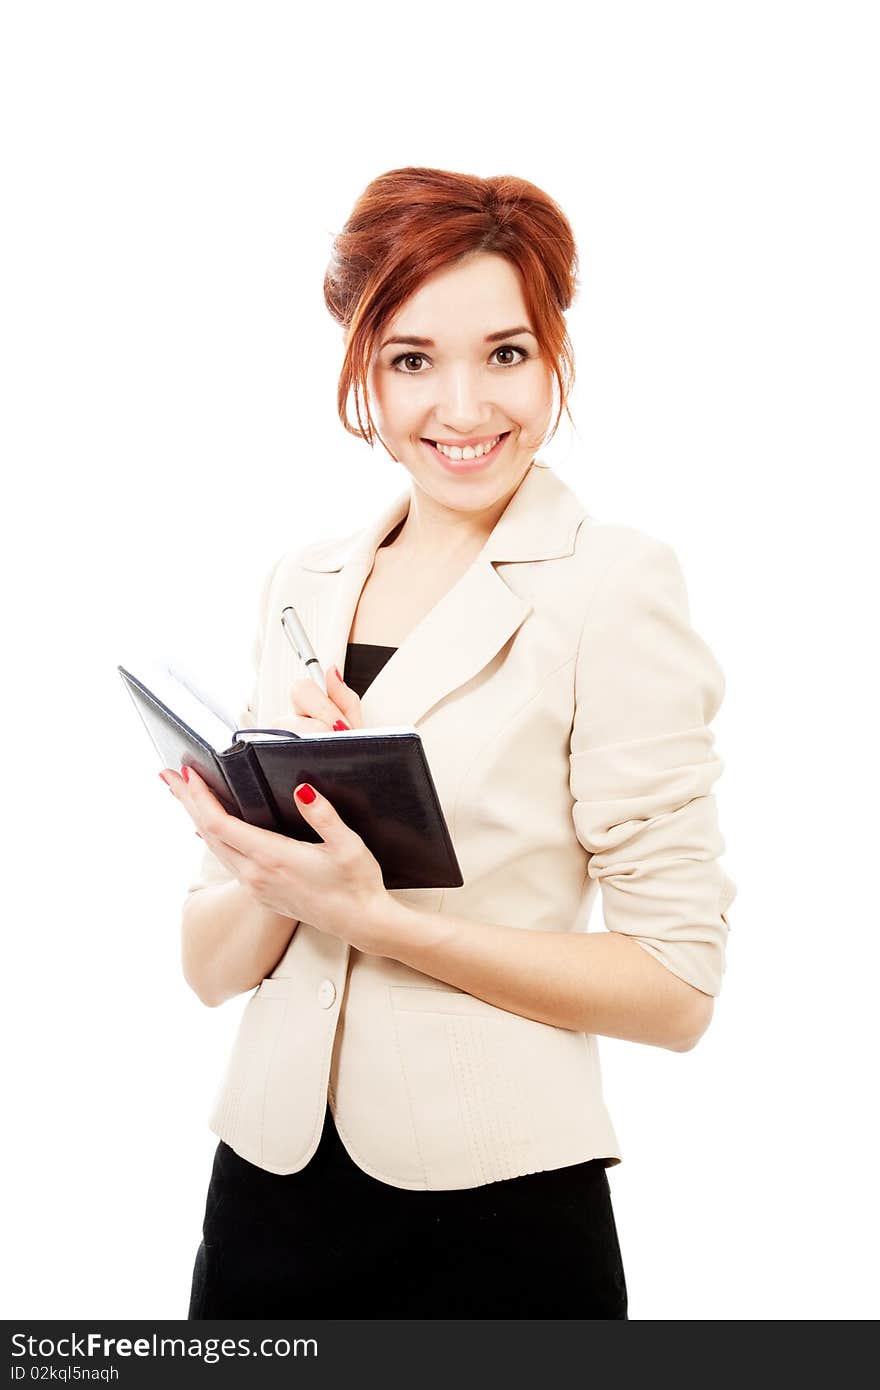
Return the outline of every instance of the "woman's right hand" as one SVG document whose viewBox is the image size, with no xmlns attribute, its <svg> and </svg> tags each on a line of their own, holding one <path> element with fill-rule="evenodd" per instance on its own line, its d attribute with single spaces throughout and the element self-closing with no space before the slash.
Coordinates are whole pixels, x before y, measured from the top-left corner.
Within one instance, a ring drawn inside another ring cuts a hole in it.
<svg viewBox="0 0 880 1390">
<path fill-rule="evenodd" d="M 327 694 L 309 677 L 305 676 L 296 680 L 291 687 L 291 708 L 276 715 L 272 713 L 260 721 L 260 727 L 286 729 L 302 735 L 333 731 L 334 723 L 340 732 L 339 720 L 349 728 L 364 728 L 359 696 L 337 676 L 335 667 L 330 666 L 325 671 Z"/>
</svg>

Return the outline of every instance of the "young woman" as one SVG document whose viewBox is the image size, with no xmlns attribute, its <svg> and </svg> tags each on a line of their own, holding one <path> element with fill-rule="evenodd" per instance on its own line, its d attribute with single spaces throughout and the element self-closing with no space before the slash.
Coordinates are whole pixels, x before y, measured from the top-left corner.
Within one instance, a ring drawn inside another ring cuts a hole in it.
<svg viewBox="0 0 880 1390">
<path fill-rule="evenodd" d="M 338 405 L 344 427 L 386 450 L 409 474 L 409 488 L 357 533 L 283 555 L 265 578 L 255 653 L 256 685 L 241 724 L 325 731 L 404 724 L 418 726 L 465 880 L 459 889 L 385 890 L 377 861 L 317 787 L 290 787 L 319 841 L 309 844 L 251 826 L 225 813 L 195 768 L 163 773 L 206 845 L 183 912 L 183 963 L 187 981 L 209 1006 L 254 988 L 210 1123 L 219 1136 L 192 1286 L 189 1317 L 627 1317 L 627 1293 L 606 1171 L 622 1157 L 602 1096 L 596 1038 L 600 1034 L 684 1052 L 706 1031 L 721 984 L 733 884 L 724 872 L 712 785 L 721 769 L 709 727 L 723 696 L 723 674 L 690 623 L 684 582 L 671 547 L 634 528 L 598 521 L 536 453 L 567 407 L 574 367 L 563 315 L 575 291 L 576 250 L 568 221 L 549 196 L 527 182 L 408 167 L 384 174 L 366 188 L 336 242 L 325 284 L 326 303 L 346 332 Z M 327 695 L 305 675 L 280 626 L 284 605 L 294 605 L 326 669 Z M 607 932 L 586 932 L 598 883 Z M 381 786 L 369 789 L 381 816 Z M 353 389 L 358 425 L 347 415 Z"/>
</svg>

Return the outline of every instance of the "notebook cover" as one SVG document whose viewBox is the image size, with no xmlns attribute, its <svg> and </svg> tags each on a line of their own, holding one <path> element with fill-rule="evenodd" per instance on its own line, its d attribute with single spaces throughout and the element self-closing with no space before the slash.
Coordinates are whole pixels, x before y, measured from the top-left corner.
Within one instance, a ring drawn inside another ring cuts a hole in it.
<svg viewBox="0 0 880 1390">
<path fill-rule="evenodd" d="M 342 820 L 359 834 L 381 865 L 386 888 L 459 887 L 463 881 L 419 733 L 348 735 L 343 732 L 321 739 L 285 743 L 253 737 L 248 741 L 279 815 L 281 833 L 317 843 L 321 838 L 301 817 L 292 790 L 306 780 L 333 805 Z"/>
<path fill-rule="evenodd" d="M 221 751 L 215 750 L 139 680 L 122 666 L 117 667 L 164 766 L 177 769 L 185 762 L 201 776 L 227 812 L 247 822 L 303 841 L 320 842 L 320 837 L 303 818 L 292 794 L 295 786 L 306 780 L 331 802 L 343 821 L 360 835 L 381 866 L 385 888 L 459 887 L 464 882 L 418 732 L 393 734 L 336 733 L 323 739 L 260 739 L 261 730 L 246 730 L 248 737 Z"/>
</svg>

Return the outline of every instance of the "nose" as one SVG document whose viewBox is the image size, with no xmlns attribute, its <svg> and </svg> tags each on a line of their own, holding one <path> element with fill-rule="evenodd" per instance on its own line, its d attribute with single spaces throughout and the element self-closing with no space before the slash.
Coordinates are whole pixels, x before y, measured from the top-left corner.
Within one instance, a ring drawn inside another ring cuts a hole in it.
<svg viewBox="0 0 880 1390">
<path fill-rule="evenodd" d="M 440 397 L 437 402 L 435 412 L 440 428 L 447 429 L 453 434 L 476 434 L 484 424 L 494 418 L 496 413 L 491 403 L 483 398 L 485 378 L 479 367 L 475 370 L 467 364 L 460 364 L 450 367 L 443 376 Z"/>
</svg>

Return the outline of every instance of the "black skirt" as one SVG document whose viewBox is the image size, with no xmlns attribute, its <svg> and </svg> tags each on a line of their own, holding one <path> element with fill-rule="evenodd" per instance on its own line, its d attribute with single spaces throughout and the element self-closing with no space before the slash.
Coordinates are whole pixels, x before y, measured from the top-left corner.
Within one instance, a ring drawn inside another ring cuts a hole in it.
<svg viewBox="0 0 880 1390">
<path fill-rule="evenodd" d="M 320 1144 L 309 1163 L 296 1174 L 275 1175 L 238 1156 L 222 1139 L 217 1146 L 204 1216 L 203 1237 L 196 1256 L 188 1318 L 560 1318 L 627 1319 L 627 1292 L 605 1165 L 601 1158 L 470 1188 L 438 1191 L 398 1189 L 360 1170 L 345 1150 L 328 1106 Z"/>
</svg>

